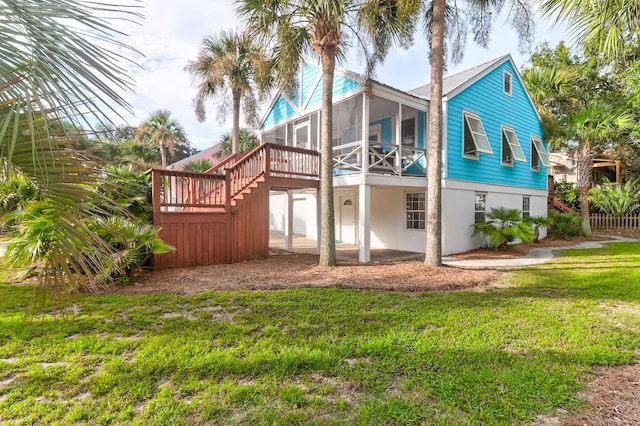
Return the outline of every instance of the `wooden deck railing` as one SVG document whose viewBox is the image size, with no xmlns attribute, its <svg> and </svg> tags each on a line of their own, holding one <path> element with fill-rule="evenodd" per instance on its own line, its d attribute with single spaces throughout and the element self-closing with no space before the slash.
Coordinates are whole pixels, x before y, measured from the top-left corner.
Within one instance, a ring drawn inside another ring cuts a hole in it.
<svg viewBox="0 0 640 426">
<path fill-rule="evenodd" d="M 237 154 L 232 154 L 227 157 L 223 160 L 204 172 L 206 174 L 218 174 L 223 175 L 225 169 L 228 169 L 234 166 L 236 162 L 243 158 L 245 154 L 239 153 L 235 153 Z"/>
<path fill-rule="evenodd" d="M 222 175 L 207 175 L 200 173 L 166 170 L 152 170 L 152 185 L 154 197 L 154 208 L 157 204 L 160 210 L 167 211 L 182 211 L 186 208 L 202 207 L 217 208 L 225 206 L 225 177 Z"/>
<path fill-rule="evenodd" d="M 152 184 L 154 211 L 200 211 L 204 208 L 220 208 L 229 207 L 230 200 L 247 188 L 261 177 L 272 177 L 298 179 L 319 179 L 319 154 L 315 151 L 267 143 L 258 147 L 238 160 L 237 155 L 229 157 L 223 165 L 201 173 L 153 169 L 152 174 Z"/>
<path fill-rule="evenodd" d="M 368 166 L 368 173 L 400 176 L 417 176 L 422 177 L 426 176 L 426 149 L 376 142 L 370 142 L 368 152 L 364 156 L 362 140 L 335 146 L 333 146 L 334 168 L 337 172 L 362 172 L 364 165 Z"/>
<path fill-rule="evenodd" d="M 601 214 L 592 214 L 590 217 L 590 223 L 593 230 L 621 230 L 640 229 L 640 214 L 636 214 L 616 217 L 616 216 Z"/>
</svg>

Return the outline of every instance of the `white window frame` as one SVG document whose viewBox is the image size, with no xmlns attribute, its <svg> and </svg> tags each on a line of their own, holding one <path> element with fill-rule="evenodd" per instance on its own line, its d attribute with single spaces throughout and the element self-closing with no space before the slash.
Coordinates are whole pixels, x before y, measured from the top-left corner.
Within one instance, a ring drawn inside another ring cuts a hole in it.
<svg viewBox="0 0 640 426">
<path fill-rule="evenodd" d="M 514 160 L 522 162 L 526 162 L 527 161 L 514 129 L 511 127 L 503 125 L 501 131 L 501 165 L 513 167 L 514 165 Z M 508 150 L 509 154 L 508 158 L 505 161 L 505 151 Z M 506 140 L 506 146 L 504 145 Z"/>
<path fill-rule="evenodd" d="M 531 134 L 531 170 L 540 172 L 540 163 L 547 168 L 549 167 L 548 153 L 545 149 L 541 139 L 537 136 Z M 537 164 L 534 164 L 534 158 L 538 159 L 537 160 Z"/>
<path fill-rule="evenodd" d="M 405 230 L 425 231 L 426 227 L 426 194 L 423 192 L 405 192 Z M 422 209 L 418 208 L 409 209 L 410 204 L 414 205 L 414 203 L 422 203 Z M 414 223 L 418 225 L 418 227 L 414 227 Z M 409 197 L 414 197 L 418 196 L 414 199 Z M 414 215 L 417 215 L 417 220 Z"/>
<path fill-rule="evenodd" d="M 530 217 L 531 213 L 531 200 L 530 196 L 523 196 L 522 201 L 522 216 L 523 218 L 528 217 Z"/>
<path fill-rule="evenodd" d="M 486 221 L 486 204 L 487 192 L 475 192 L 474 207 L 474 223 L 481 223 Z M 479 197 L 483 198 L 482 199 L 482 208 L 480 209 L 478 208 L 479 204 Z M 478 220 L 478 213 L 482 213 L 483 217 L 482 220 Z"/>
<path fill-rule="evenodd" d="M 485 130 L 479 115 L 468 111 L 463 111 L 462 148 L 462 154 L 464 158 L 475 159 L 479 159 L 479 154 L 482 152 L 488 154 L 493 154 L 493 151 Z M 475 149 L 475 153 L 465 153 L 465 126 L 468 127 Z M 477 126 L 471 126 L 475 119 Z"/>
<path fill-rule="evenodd" d="M 505 95 L 512 96 L 513 82 L 513 75 L 511 71 L 505 68 L 503 71 L 503 92 Z M 508 83 L 508 88 L 507 85 L 507 81 Z"/>
</svg>

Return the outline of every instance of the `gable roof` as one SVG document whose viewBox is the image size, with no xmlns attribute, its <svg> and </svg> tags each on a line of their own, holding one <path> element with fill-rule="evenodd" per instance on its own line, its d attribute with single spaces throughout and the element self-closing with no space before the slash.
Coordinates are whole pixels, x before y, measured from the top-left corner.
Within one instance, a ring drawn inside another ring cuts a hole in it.
<svg viewBox="0 0 640 426">
<path fill-rule="evenodd" d="M 167 169 L 172 170 L 180 171 L 184 170 L 185 166 L 194 161 L 205 159 L 211 161 L 212 165 L 218 164 L 221 160 L 218 158 L 218 154 L 222 147 L 222 144 L 218 143 L 218 144 L 197 153 L 191 156 L 178 161 L 168 166 Z"/>
<path fill-rule="evenodd" d="M 449 76 L 443 79 L 443 97 L 448 96 L 452 96 L 460 92 L 493 70 L 498 66 L 507 60 L 511 60 L 511 56 L 507 54 L 503 56 L 484 63 L 477 66 Z M 431 84 L 427 84 L 407 92 L 411 94 L 429 100 Z"/>
</svg>

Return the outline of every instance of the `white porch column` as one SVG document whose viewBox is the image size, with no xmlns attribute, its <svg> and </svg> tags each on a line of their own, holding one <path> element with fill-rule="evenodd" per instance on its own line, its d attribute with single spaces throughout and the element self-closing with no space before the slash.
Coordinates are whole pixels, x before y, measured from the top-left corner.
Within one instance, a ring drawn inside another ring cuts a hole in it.
<svg viewBox="0 0 640 426">
<path fill-rule="evenodd" d="M 402 131 L 403 109 L 403 105 L 400 101 L 398 104 L 398 110 L 396 128 L 396 144 L 398 147 L 398 153 L 395 159 L 395 165 L 399 176 L 402 176 Z"/>
<path fill-rule="evenodd" d="M 371 193 L 371 186 L 366 184 L 359 184 L 359 201 L 358 205 L 359 217 L 359 261 L 365 263 L 370 261 L 370 240 L 371 242 L 370 234 L 370 215 Z"/>
<path fill-rule="evenodd" d="M 361 162 L 362 166 L 362 175 L 364 176 L 368 175 L 369 167 L 369 99 L 366 92 L 363 92 L 362 97 L 363 101 L 362 116 L 362 142 L 361 146 L 362 152 L 361 151 L 362 158 Z"/>
<path fill-rule="evenodd" d="M 293 197 L 291 191 L 286 191 L 286 205 L 284 217 L 285 217 L 284 231 L 285 237 L 285 249 L 290 251 L 293 247 Z"/>
<path fill-rule="evenodd" d="M 317 189 L 316 194 L 316 225 L 317 253 L 319 256 L 321 249 L 321 224 L 322 212 L 321 197 L 321 193 L 320 189 Z"/>
</svg>

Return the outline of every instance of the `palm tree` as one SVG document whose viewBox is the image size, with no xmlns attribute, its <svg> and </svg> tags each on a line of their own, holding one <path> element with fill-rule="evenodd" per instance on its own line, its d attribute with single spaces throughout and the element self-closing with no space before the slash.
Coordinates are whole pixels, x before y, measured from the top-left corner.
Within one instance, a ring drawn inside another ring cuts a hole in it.
<svg viewBox="0 0 640 426">
<path fill-rule="evenodd" d="M 263 97 L 270 91 L 272 82 L 271 71 L 272 62 L 267 58 L 263 48 L 252 39 L 249 34 L 230 31 L 221 31 L 217 36 L 209 35 L 204 38 L 197 59 L 187 65 L 186 70 L 191 74 L 193 81 L 197 88 L 197 94 L 194 100 L 196 114 L 199 121 L 204 121 L 206 117 L 205 101 L 211 98 L 222 98 L 218 112 L 219 119 L 223 120 L 227 114 L 229 103 L 228 95 L 231 94 L 233 129 L 233 153 L 238 153 L 240 149 L 240 107 L 242 101 L 247 125 L 253 125 L 257 120 L 257 100 Z"/>
<path fill-rule="evenodd" d="M 214 166 L 211 161 L 205 158 L 205 159 L 194 160 L 185 165 L 182 171 L 189 172 L 194 172 L 203 173 Z"/>
<path fill-rule="evenodd" d="M 131 49 L 116 39 L 120 34 L 110 28 L 110 18 L 101 15 L 107 10 L 118 12 L 120 18 L 138 20 L 136 12 L 128 7 L 91 1 L 42 0 L 37 2 L 2 2 L 0 57 L 0 172 L 2 176 L 21 175 L 37 186 L 40 196 L 47 204 L 48 218 L 57 235 L 42 261 L 43 268 L 42 283 L 61 294 L 76 288 L 84 279 L 97 273 L 103 268 L 112 252 L 107 244 L 85 226 L 83 222 L 103 209 L 96 202 L 93 189 L 101 178 L 93 166 L 70 149 L 72 141 L 61 122 L 70 122 L 76 127 L 108 122 L 107 113 L 117 114 L 119 108 L 130 109 L 120 92 L 132 86 L 120 61 Z"/>
<path fill-rule="evenodd" d="M 275 70 L 278 81 L 284 88 L 291 88 L 296 85 L 295 78 L 304 54 L 315 54 L 320 58 L 323 82 L 321 108 L 321 238 L 320 265 L 331 266 L 336 265 L 335 248 L 335 227 L 333 193 L 332 110 L 333 102 L 332 92 L 336 60 L 342 57 L 347 40 L 344 33 L 351 33 L 360 45 L 367 59 L 367 71 L 371 72 L 376 63 L 384 58 L 388 49 L 394 42 L 406 44 L 411 40 L 417 10 L 417 2 L 381 2 L 377 0 L 285 0 L 281 1 L 261 0 L 236 0 L 238 14 L 247 20 L 250 29 L 275 51 Z M 373 45 L 373 52 L 369 52 L 369 45 Z"/>
<path fill-rule="evenodd" d="M 578 144 L 576 156 L 577 170 L 577 186 L 580 193 L 580 206 L 582 221 L 582 229 L 584 234 L 590 236 L 591 230 L 589 219 L 589 189 L 591 185 L 592 165 L 593 165 L 591 148 L 594 143 L 606 142 L 633 124 L 631 117 L 627 113 L 617 114 L 612 112 L 610 107 L 601 102 L 594 102 L 570 114 L 566 119 L 565 125 Z"/>
<path fill-rule="evenodd" d="M 555 17 L 555 23 L 566 22 L 573 33 L 576 40 L 584 47 L 595 46 L 598 52 L 606 56 L 621 58 L 624 54 L 627 47 L 634 49 L 640 48 L 640 4 L 637 0 L 624 1 L 618 0 L 544 0 L 542 8 L 546 15 Z"/>
<path fill-rule="evenodd" d="M 424 8 L 425 26 L 431 42 L 430 57 L 431 61 L 430 114 L 428 152 L 428 184 L 425 264 L 433 266 L 442 266 L 441 206 L 442 146 L 442 86 L 445 58 L 445 36 L 449 36 L 452 60 L 456 62 L 462 59 L 466 38 L 466 19 L 470 20 L 476 43 L 486 48 L 488 44 L 492 20 L 498 18 L 505 1 L 466 0 L 466 9 L 459 7 L 457 3 L 448 4 L 446 0 L 424 0 Z M 510 15 L 512 26 L 518 31 L 521 46 L 524 47 L 531 42 L 533 32 L 532 13 L 527 3 L 513 0 Z"/>
<path fill-rule="evenodd" d="M 241 128 L 239 134 L 240 143 L 238 153 L 248 153 L 260 145 L 258 136 L 250 130 L 245 128 Z M 221 148 L 218 154 L 218 158 L 223 158 L 231 154 L 232 154 L 232 134 L 226 132 L 222 134 L 220 141 Z"/>
<path fill-rule="evenodd" d="M 526 87 L 541 118 L 543 128 L 546 140 L 551 144 L 557 142 L 557 138 L 561 138 L 562 130 L 560 126 L 558 115 L 559 110 L 565 102 L 566 98 L 571 96 L 574 88 L 579 80 L 579 76 L 575 69 L 571 68 L 563 68 L 554 63 L 552 66 L 547 67 L 537 66 L 524 70 L 522 77 Z"/>
<path fill-rule="evenodd" d="M 162 168 L 165 169 L 167 165 L 167 151 L 173 153 L 177 142 L 182 142 L 188 144 L 185 130 L 179 122 L 171 116 L 171 112 L 167 110 L 158 110 L 150 114 L 149 118 L 136 130 L 136 141 L 146 143 L 156 147 L 160 150 Z"/>
</svg>

